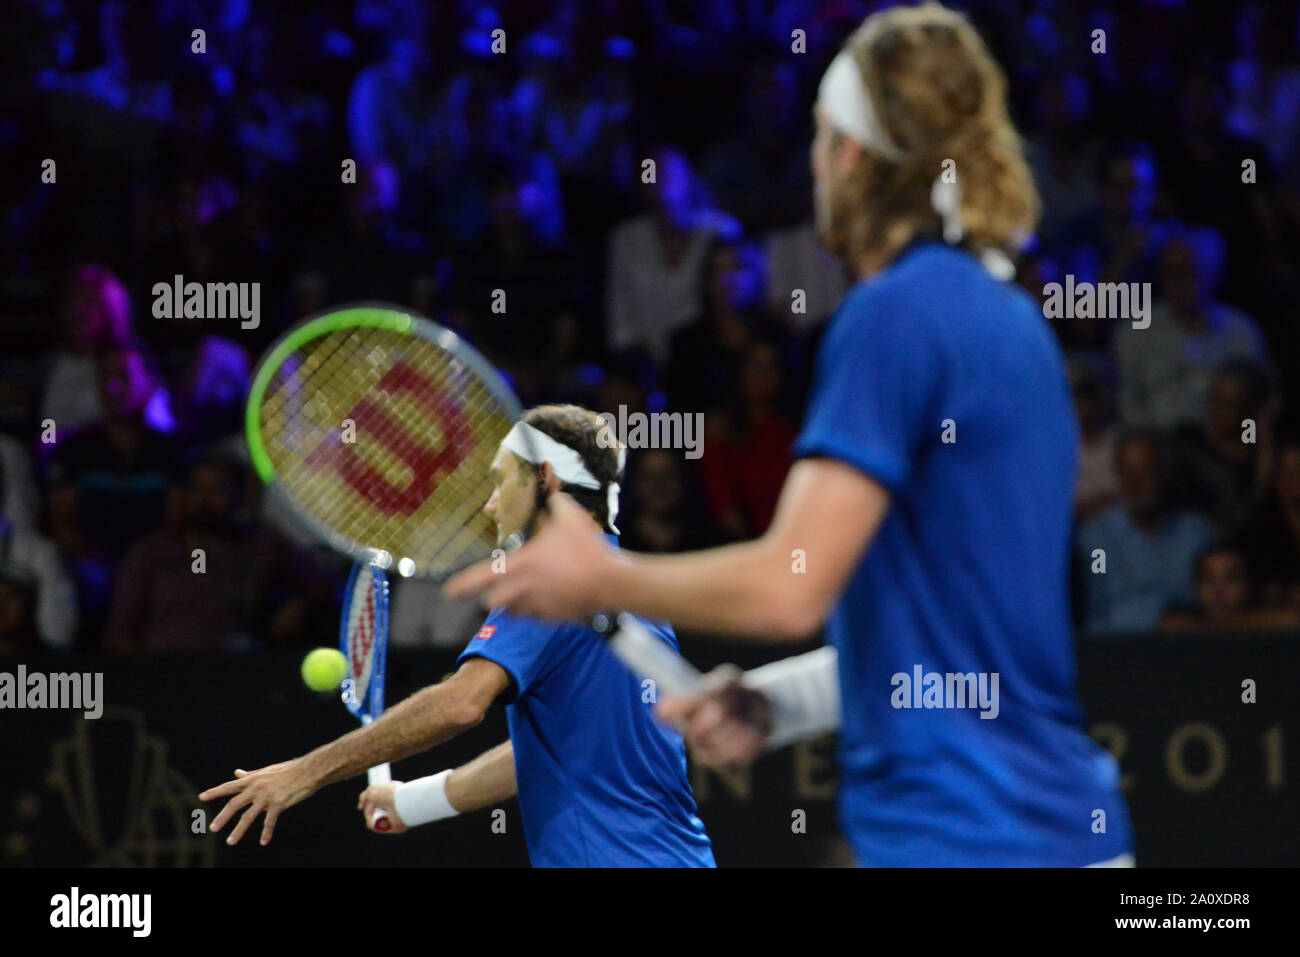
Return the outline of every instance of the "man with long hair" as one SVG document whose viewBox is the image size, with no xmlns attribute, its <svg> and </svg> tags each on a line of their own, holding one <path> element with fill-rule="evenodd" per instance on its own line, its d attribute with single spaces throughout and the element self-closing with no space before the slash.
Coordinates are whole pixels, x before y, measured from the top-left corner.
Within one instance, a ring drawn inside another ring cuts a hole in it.
<svg viewBox="0 0 1300 957">
<path fill-rule="evenodd" d="M 556 495 L 552 519 L 499 573 L 482 564 L 448 583 L 451 594 L 484 593 L 490 605 L 563 619 L 616 607 L 737 638 L 801 640 L 825 624 L 831 647 L 719 682 L 709 692 L 660 704 L 661 716 L 683 723 L 698 757 L 714 766 L 754 758 L 766 746 L 839 727 L 839 820 L 858 862 L 864 865 L 1078 866 L 1131 863 L 1131 829 L 1115 762 L 1083 732 L 1068 603 L 1068 562 L 1078 438 L 1061 350 L 1031 299 L 1007 281 L 1014 271 L 1008 257 L 1035 226 L 1039 203 L 1006 108 L 1006 80 L 966 17 L 935 4 L 887 10 L 867 18 L 831 64 L 819 89 L 811 157 L 822 240 L 857 274 L 822 343 L 810 405 L 773 522 L 763 537 L 739 545 L 674 556 L 618 555 L 582 524 L 580 510 Z"/>
</svg>

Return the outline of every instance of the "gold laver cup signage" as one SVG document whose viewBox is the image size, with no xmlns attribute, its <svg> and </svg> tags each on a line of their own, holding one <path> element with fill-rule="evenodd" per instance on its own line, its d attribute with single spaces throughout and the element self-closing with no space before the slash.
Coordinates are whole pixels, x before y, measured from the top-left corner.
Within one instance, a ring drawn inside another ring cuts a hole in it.
<svg viewBox="0 0 1300 957">
<path fill-rule="evenodd" d="M 298 652 L 152 656 L 46 663 L 47 671 L 104 671 L 105 708 L 98 721 L 67 710 L 0 711 L 0 862 L 5 866 L 303 867 L 368 866 L 524 866 L 528 860 L 516 802 L 504 803 L 505 831 L 493 832 L 491 815 L 465 815 L 400 839 L 380 838 L 364 829 L 355 807 L 363 779 L 329 788 L 296 810 L 269 847 L 229 848 L 208 833 L 195 782 L 227 777 L 238 761 L 302 753 L 351 729 L 352 720 L 332 696 L 315 696 L 301 687 Z M 1300 671 L 1300 643 L 1292 636 L 1224 634 L 1178 640 L 1143 635 L 1079 643 L 1080 685 L 1088 731 L 1116 757 L 1133 820 L 1139 867 L 1300 865 L 1300 775 L 1294 743 L 1300 731 L 1300 699 L 1286 683 Z M 749 767 L 721 774 L 692 766 L 692 785 L 719 862 L 725 866 L 806 866 L 836 862 L 835 741 L 824 738 L 779 750 Z M 435 751 L 398 763 L 394 776 L 415 777 L 467 761 L 506 738 L 504 709 L 495 708 L 481 725 Z M 389 658 L 389 696 L 398 701 L 454 668 L 455 651 L 394 651 Z M 727 660 L 747 669 L 773 658 L 772 650 L 732 648 L 685 635 L 682 650 L 704 670 Z M 1001 721 L 1017 699 L 1004 680 Z"/>
<path fill-rule="evenodd" d="M 216 861 L 216 842 L 195 814 L 194 786 L 168 762 L 170 748 L 164 737 L 149 728 L 144 712 L 136 707 L 107 707 L 98 721 L 75 719 L 63 722 L 64 734 L 47 742 L 45 770 L 33 780 L 10 780 L 7 786 L 16 789 L 11 802 L 12 817 L 3 840 L 3 863 L 8 866 L 55 864 L 94 867 L 212 867 Z"/>
</svg>

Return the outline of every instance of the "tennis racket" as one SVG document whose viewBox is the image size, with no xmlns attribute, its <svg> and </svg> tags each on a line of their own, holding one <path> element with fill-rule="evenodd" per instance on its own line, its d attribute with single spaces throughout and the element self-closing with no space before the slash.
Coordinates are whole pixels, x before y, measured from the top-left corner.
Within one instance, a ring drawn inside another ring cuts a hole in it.
<svg viewBox="0 0 1300 957">
<path fill-rule="evenodd" d="M 500 442 L 523 414 L 513 390 L 472 346 L 456 334 L 407 310 L 381 304 L 345 306 L 310 319 L 277 341 L 260 362 L 250 390 L 244 423 L 253 466 L 273 497 L 315 537 L 352 559 L 403 575 L 440 579 L 489 556 L 496 545 L 494 524 L 481 510 L 493 491 L 488 469 Z M 628 614 L 599 617 L 612 651 L 636 673 L 653 679 L 667 691 L 692 676 L 660 653 L 682 660 Z"/>
<path fill-rule="evenodd" d="M 344 307 L 310 319 L 281 338 L 261 360 L 251 386 L 245 414 L 246 435 L 253 467 L 273 497 L 314 537 L 356 561 L 374 562 L 401 575 L 442 578 L 488 554 L 495 545 L 495 528 L 481 510 L 492 490 L 488 470 L 498 444 L 523 412 L 511 389 L 483 357 L 458 335 L 410 312 L 381 304 Z"/>
<path fill-rule="evenodd" d="M 358 562 L 351 571 L 345 596 L 340 634 L 340 649 L 347 659 L 348 670 L 342 684 L 342 701 L 363 726 L 368 725 L 383 712 L 388 620 L 388 583 L 383 569 L 374 563 Z M 390 765 L 385 763 L 367 770 L 368 782 L 372 785 L 392 782 Z M 382 810 L 376 809 L 370 822 L 375 831 L 386 832 L 391 828 L 391 822 Z"/>
<path fill-rule="evenodd" d="M 664 642 L 653 634 L 635 617 L 625 612 L 614 615 L 600 614 L 593 619 L 593 628 L 606 637 L 610 649 L 637 676 L 654 680 L 656 688 L 656 699 L 660 694 L 672 697 L 693 694 L 703 689 L 704 677 L 702 673 Z"/>
</svg>

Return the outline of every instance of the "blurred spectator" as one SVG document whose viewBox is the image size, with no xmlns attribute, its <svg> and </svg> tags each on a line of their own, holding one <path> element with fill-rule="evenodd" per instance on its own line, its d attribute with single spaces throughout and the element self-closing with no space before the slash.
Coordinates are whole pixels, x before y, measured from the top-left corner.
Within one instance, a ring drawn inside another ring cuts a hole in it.
<svg viewBox="0 0 1300 957">
<path fill-rule="evenodd" d="M 693 195 L 692 173 L 683 153 L 669 147 L 653 153 L 656 181 L 642 185 L 651 212 L 617 225 L 609 239 L 606 315 L 608 343 L 614 350 L 643 345 L 660 362 L 665 358 L 671 333 L 700 315 L 701 287 L 707 254 L 715 235 L 738 235 L 737 225 L 720 220 L 709 210 L 701 208 Z"/>
<path fill-rule="evenodd" d="M 296 263 L 295 287 L 314 286 L 306 311 L 326 303 L 368 299 L 403 302 L 410 298 L 414 278 L 429 266 L 421 262 L 428 242 L 422 235 L 402 227 L 396 218 L 402 203 L 403 180 L 395 167 L 380 162 L 366 165 L 358 164 L 356 184 L 342 186 L 342 215 L 328 228 L 308 239 Z"/>
<path fill-rule="evenodd" d="M 492 226 L 483 238 L 453 258 L 449 301 L 459 326 L 473 332 L 473 338 L 486 347 L 535 357 L 546 350 L 557 324 L 563 318 L 574 319 L 585 304 L 579 264 L 565 240 L 562 201 L 552 166 L 544 161 L 527 170 L 501 172 L 492 189 Z M 504 294 L 504 313 L 494 309 L 498 289 Z"/>
<path fill-rule="evenodd" d="M 246 276 L 267 263 L 269 250 L 255 249 L 256 241 L 245 233 L 243 220 L 254 203 L 255 192 L 251 188 L 240 193 L 227 173 L 208 158 L 215 146 L 206 141 L 218 135 L 207 130 L 201 135 L 196 133 L 197 142 L 184 144 L 184 151 L 195 154 L 193 158 L 177 159 L 178 175 L 163 192 L 145 191 L 135 197 L 132 236 L 134 243 L 133 254 L 149 265 L 148 281 L 143 286 L 151 291 L 155 280 L 172 281 L 177 274 L 190 282 L 226 282 L 237 276 Z M 166 331 L 167 319 L 155 318 L 150 308 L 137 313 L 136 333 L 150 337 Z"/>
<path fill-rule="evenodd" d="M 1247 563 L 1240 551 L 1231 546 L 1219 543 L 1207 546 L 1195 561 L 1195 602 L 1189 606 L 1171 606 L 1160 618 L 1161 631 L 1180 631 L 1210 629 L 1223 630 L 1240 630 L 1254 628 L 1285 628 L 1300 625 L 1300 612 L 1293 609 L 1267 609 L 1257 607 L 1254 584 L 1250 578 Z"/>
<path fill-rule="evenodd" d="M 1237 36 L 1239 45 L 1238 56 L 1228 66 L 1228 85 L 1230 89 L 1230 105 L 1226 113 L 1227 125 L 1239 135 L 1264 144 L 1283 179 L 1295 183 L 1300 177 L 1300 65 L 1296 60 L 1295 12 L 1290 10 L 1290 19 L 1285 4 L 1254 3 L 1240 6 Z"/>
<path fill-rule="evenodd" d="M 1218 371 L 1210 390 L 1204 427 L 1183 426 L 1175 433 L 1174 466 L 1178 486 L 1174 496 L 1179 503 L 1208 515 L 1221 535 L 1233 534 L 1263 494 L 1273 472 L 1273 434 L 1278 410 L 1276 399 L 1272 397 L 1266 371 L 1257 363 L 1241 360 L 1227 363 Z"/>
<path fill-rule="evenodd" d="M 808 333 L 820 327 L 829 317 L 850 285 L 843 265 L 820 244 L 815 224 L 809 221 L 795 226 L 770 232 L 765 239 L 765 258 L 767 266 L 766 300 L 771 315 L 794 333 Z M 795 312 L 793 295 L 797 289 L 803 293 L 803 312 Z"/>
<path fill-rule="evenodd" d="M 0 656 L 17 656 L 30 650 L 37 642 L 34 605 L 29 592 L 19 584 L 0 577 Z"/>
<path fill-rule="evenodd" d="M 790 450 L 797 433 L 783 411 L 785 375 L 779 350 L 772 341 L 756 340 L 746 349 L 739 371 L 735 400 L 726 408 L 708 416 L 704 452 L 699 464 L 710 520 L 728 539 L 747 539 L 761 535 L 770 523 L 790 462 Z"/>
<path fill-rule="evenodd" d="M 1061 345 L 1068 356 L 1084 353 L 1090 355 L 1108 351 L 1112 321 L 1090 314 L 1083 309 L 1084 315 L 1074 314 L 1074 310 L 1062 310 L 1048 319 Z M 1039 245 L 1033 245 L 1017 266 L 1017 283 L 1037 301 L 1046 318 L 1049 284 L 1066 284 L 1068 280 L 1062 270 L 1061 262 Z"/>
<path fill-rule="evenodd" d="M 277 42 L 277 31 L 285 28 L 278 11 L 268 6 L 256 11 L 250 20 L 247 38 L 231 37 L 231 50 L 243 55 L 244 82 L 239 92 L 234 120 L 245 165 L 255 177 L 276 176 L 300 163 L 305 151 L 319 144 L 328 129 L 330 107 L 321 90 L 311 88 L 301 73 L 309 47 L 302 43 L 282 44 Z"/>
<path fill-rule="evenodd" d="M 1190 600 L 1193 564 L 1198 553 L 1211 540 L 1211 527 L 1203 518 L 1188 512 L 1172 511 L 1167 505 L 1167 478 L 1160 439 L 1152 433 L 1133 432 L 1120 439 L 1115 446 L 1121 502 L 1079 526 L 1076 544 L 1086 583 L 1085 629 L 1092 634 L 1145 631 L 1156 627 L 1163 609 L 1171 602 Z M 1104 560 L 1104 571 L 1098 570 Z"/>
<path fill-rule="evenodd" d="M 178 319 L 171 322 L 171 333 L 165 343 L 160 343 L 164 373 L 169 382 L 173 408 L 181 435 L 191 442 L 207 443 L 235 432 L 242 433 L 244 404 L 250 383 L 251 365 L 247 353 L 240 344 L 229 338 L 204 332 L 203 320 Z"/>
<path fill-rule="evenodd" d="M 38 490 L 28 455 L 20 442 L 9 436 L 0 434 L 0 519 L 6 520 L 15 528 L 32 528 L 37 524 L 40 507 Z"/>
<path fill-rule="evenodd" d="M 102 414 L 96 375 L 95 350 L 126 343 L 132 335 L 129 301 L 125 287 L 110 271 L 98 266 L 85 266 L 76 270 L 62 295 L 59 313 L 63 344 L 54 354 L 46 382 L 40 412 L 42 418 L 53 420 L 57 430 L 73 430 L 98 421 Z"/>
<path fill-rule="evenodd" d="M 1275 476 L 1264 499 L 1258 503 L 1246 520 L 1238 539 L 1251 566 L 1253 576 L 1260 584 L 1268 601 L 1275 605 L 1284 604 L 1300 608 L 1300 441 L 1293 437 L 1279 444 Z"/>
<path fill-rule="evenodd" d="M 1130 322 L 1120 322 L 1116 327 L 1113 340 L 1121 384 L 1120 413 L 1125 425 L 1169 428 L 1183 424 L 1204 425 L 1211 381 L 1219 365 L 1230 359 L 1266 360 L 1266 347 L 1256 324 L 1241 312 L 1213 299 L 1223 259 L 1223 240 L 1211 230 L 1184 231 L 1164 245 L 1160 258 L 1161 297 L 1152 310 L 1150 327 L 1135 329 Z"/>
<path fill-rule="evenodd" d="M 1114 282 L 1144 282 L 1153 280 L 1157 256 L 1176 224 L 1157 209 L 1157 163 L 1154 151 L 1147 144 L 1130 144 L 1110 149 L 1101 159 L 1101 191 L 1098 206 L 1062 232 L 1056 243 L 1065 272 L 1075 275 L 1077 281 Z"/>
<path fill-rule="evenodd" d="M 317 572 L 284 541 L 267 528 L 249 523 L 240 498 L 241 484 L 238 467 L 223 459 L 207 456 L 190 468 L 185 483 L 176 490 L 170 526 L 147 535 L 131 546 L 119 575 L 104 645 L 114 651 L 246 650 L 265 641 L 280 644 L 302 644 L 309 637 L 309 601 L 322 599 L 325 590 Z"/>
<path fill-rule="evenodd" d="M 390 164 L 404 174 L 415 174 L 427 165 L 441 125 L 432 123 L 434 104 L 427 82 L 430 53 L 421 40 L 418 23 L 395 23 L 385 59 L 360 71 L 353 82 L 346 109 L 349 142 L 358 165 Z"/>
<path fill-rule="evenodd" d="M 1234 133 L 1227 125 L 1227 98 L 1219 66 L 1203 63 L 1184 78 L 1178 98 L 1178 127 L 1173 141 L 1165 148 L 1165 156 L 1177 156 L 1177 161 L 1166 164 L 1166 179 L 1182 219 L 1214 228 L 1225 240 L 1217 273 L 1227 281 L 1227 287 L 1235 296 L 1250 295 L 1249 278 L 1270 230 L 1272 217 L 1266 184 L 1271 180 L 1272 163 L 1263 144 Z M 1242 158 L 1254 158 L 1256 165 L 1255 184 L 1242 183 Z"/>
<path fill-rule="evenodd" d="M 427 200 L 432 206 L 438 240 L 460 246 L 472 244 L 491 227 L 491 183 L 483 174 L 504 164 L 548 161 L 515 137 L 510 91 L 506 79 L 495 66 L 488 67 L 484 61 L 497 60 L 489 51 L 486 31 L 473 31 L 479 39 L 468 39 L 470 54 L 481 62 L 450 80 L 435 124 L 441 135 L 431 184 L 437 186 Z M 416 182 L 424 182 L 427 176 L 413 170 Z"/>
<path fill-rule="evenodd" d="M 618 175 L 627 176 L 634 165 L 627 140 L 632 111 L 630 79 L 625 66 L 635 52 L 612 39 L 603 45 L 603 62 L 596 66 L 566 52 L 561 38 L 540 32 L 531 37 L 530 52 L 537 58 L 529 74 L 518 83 L 513 96 L 517 124 L 536 124 L 538 141 L 552 154 L 561 173 L 583 182 L 596 182 Z M 612 167 L 617 161 L 625 168 L 617 171 Z"/>
<path fill-rule="evenodd" d="M 98 390 L 105 414 L 102 421 L 60 439 L 48 466 L 49 516 L 52 534 L 66 560 L 73 566 L 84 615 L 93 629 L 107 607 L 115 567 L 133 540 L 156 529 L 162 521 L 170 478 L 180 458 L 180 443 L 147 422 L 146 412 L 150 398 L 155 392 L 154 377 L 138 345 L 109 346 L 97 352 Z"/>
<path fill-rule="evenodd" d="M 629 473 L 620 512 L 621 547 L 638 552 L 676 552 L 697 549 L 709 544 L 705 517 L 690 493 L 691 477 L 681 451 L 661 449 L 644 449 L 629 458 Z"/>
<path fill-rule="evenodd" d="M 714 409 L 733 395 L 740 363 L 761 317 L 763 284 L 762 265 L 758 251 L 754 246 L 720 241 L 710 250 L 706 262 L 703 312 L 701 317 L 673 332 L 665 377 L 670 403 L 674 409 L 696 412 Z"/>
<path fill-rule="evenodd" d="M 1099 191 L 1096 175 L 1099 153 L 1097 142 L 1088 136 L 1088 124 L 1091 114 L 1091 94 L 1085 78 L 1078 73 L 1060 73 L 1052 76 L 1035 90 L 1035 118 L 1038 130 L 1029 143 L 1028 156 L 1043 205 L 1039 234 L 1045 244 L 1052 246 L 1071 225 L 1086 216 L 1097 204 Z"/>
<path fill-rule="evenodd" d="M 663 394 L 657 387 L 657 371 L 653 363 L 642 350 L 630 350 L 614 354 L 599 368 L 586 370 L 592 378 L 589 404 L 594 411 L 611 415 L 617 420 L 625 407 L 628 413 L 662 411 L 665 404 Z"/>
<path fill-rule="evenodd" d="M 52 542 L 32 529 L 16 526 L 0 515 L 0 653 L 12 654 L 33 649 L 37 644 L 65 650 L 71 647 L 77 626 L 77 600 L 74 586 L 61 564 L 57 548 Z"/>
<path fill-rule="evenodd" d="M 116 0 L 91 6 L 19 3 L 0 45 L 0 144 L 16 169 L 41 172 L 0 178 L 0 431 L 0 510 L 24 533 L 46 520 L 82 590 L 81 639 L 97 643 L 116 554 L 155 529 L 174 453 L 155 454 L 164 434 L 247 456 L 237 424 L 252 357 L 295 320 L 350 300 L 398 301 L 462 331 L 502 369 L 526 403 L 570 399 L 608 411 L 710 411 L 705 462 L 678 462 L 645 492 L 648 525 L 639 526 L 636 459 L 628 480 L 627 538 L 653 548 L 684 533 L 668 492 L 683 475 L 688 494 L 707 475 L 720 536 L 752 533 L 765 523 L 793 409 L 740 394 L 770 356 L 791 399 L 803 393 L 815 342 L 850 279 L 820 244 L 809 216 L 807 109 L 820 70 L 872 4 L 623 2 L 362 0 L 339 6 L 169 0 L 155 9 Z M 1045 209 L 1017 279 L 1040 302 L 1048 282 L 1154 282 L 1159 305 L 1145 331 L 1110 318 L 1072 316 L 1051 323 L 1068 357 L 1082 435 L 1077 516 L 1098 523 L 1118 494 L 1110 387 L 1122 422 L 1175 432 L 1164 522 L 1128 528 L 1147 557 L 1167 547 L 1168 525 L 1188 505 L 1210 512 L 1224 535 L 1248 512 L 1241 548 L 1270 605 L 1300 597 L 1300 508 L 1286 505 L 1294 453 L 1269 451 L 1278 401 L 1260 403 L 1250 363 L 1267 363 L 1270 385 L 1292 413 L 1300 402 L 1300 93 L 1295 4 L 974 2 L 968 9 L 1007 71 Z M 127 303 L 177 273 L 194 282 L 260 281 L 264 322 L 248 332 L 153 318 Z M 105 424 L 94 356 L 141 337 L 158 358 L 140 431 Z M 460 643 L 470 612 L 438 606 L 418 581 L 394 589 L 394 641 Z M 42 594 L 22 575 L 4 585 L 0 632 L 39 642 Z M 55 456 L 47 517 L 34 502 L 22 451 Z M 290 541 L 324 552 L 267 497 L 247 505 Z M 658 183 L 641 183 L 646 142 L 678 144 L 653 151 Z M 1103 27 L 1113 46 L 1104 56 L 1075 40 Z M 492 30 L 508 27 L 506 56 L 492 52 Z M 356 183 L 339 182 L 342 159 L 357 161 Z M 1241 418 L 1256 419 L 1256 444 L 1241 441 Z M 206 53 L 189 50 L 195 24 L 206 30 Z M 43 418 L 53 420 L 58 443 L 40 445 Z M 506 314 L 491 313 L 490 292 L 507 292 Z M 789 56 L 794 29 L 807 41 L 806 53 Z M 739 218 L 763 250 L 740 244 Z M 47 157 L 57 161 L 57 181 L 45 182 Z M 793 312 L 792 291 L 804 293 L 806 311 Z M 1115 356 L 1113 378 L 1095 354 Z"/>
<path fill-rule="evenodd" d="M 39 74 L 40 86 L 53 97 L 57 123 L 64 125 L 94 153 L 110 156 L 113 160 L 144 168 L 150 162 L 161 126 L 172 116 L 172 90 L 159 70 L 158 37 L 149 9 L 114 0 L 98 7 L 98 40 L 103 59 L 97 66 L 77 73 L 51 68 Z"/>
<path fill-rule="evenodd" d="M 804 212 L 811 189 L 810 166 L 800 151 L 791 149 L 791 143 L 809 137 L 808 114 L 796 69 L 787 57 L 764 59 L 748 69 L 741 91 L 738 130 L 713 145 L 701 160 L 701 170 L 722 206 L 737 216 L 746 230 L 755 233 L 794 224 Z"/>
<path fill-rule="evenodd" d="M 1119 497 L 1119 485 L 1115 459 L 1116 440 L 1118 432 L 1114 419 L 1113 389 L 1110 371 L 1101 356 L 1076 356 L 1069 364 L 1070 383 L 1081 432 L 1079 473 L 1075 496 L 1076 519 L 1083 522 L 1113 505 Z"/>
</svg>

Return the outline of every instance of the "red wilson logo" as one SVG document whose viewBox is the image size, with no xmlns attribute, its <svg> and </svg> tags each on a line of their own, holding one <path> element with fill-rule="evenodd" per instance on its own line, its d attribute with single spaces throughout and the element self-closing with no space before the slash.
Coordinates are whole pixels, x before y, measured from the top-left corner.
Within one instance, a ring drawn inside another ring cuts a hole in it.
<svg viewBox="0 0 1300 957">
<path fill-rule="evenodd" d="M 307 469 L 336 472 L 358 496 L 388 516 L 405 516 L 416 512 L 437 487 L 442 478 L 457 468 L 473 449 L 472 429 L 455 397 L 440 392 L 437 386 L 403 361 L 397 363 L 374 385 L 373 393 L 409 399 L 437 422 L 444 442 L 436 452 L 419 443 L 385 404 L 366 396 L 343 417 L 354 421 L 359 435 L 379 443 L 405 466 L 411 479 L 404 485 L 394 483 L 358 454 L 352 444 L 343 442 L 339 430 L 332 430 L 304 459 Z"/>
</svg>

